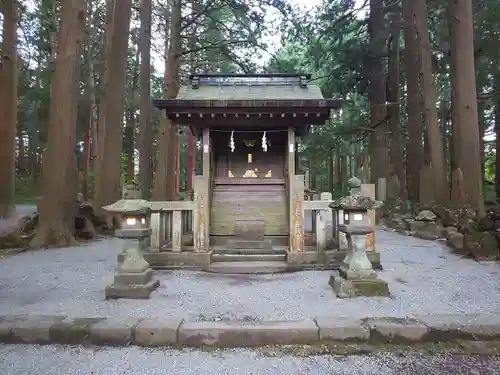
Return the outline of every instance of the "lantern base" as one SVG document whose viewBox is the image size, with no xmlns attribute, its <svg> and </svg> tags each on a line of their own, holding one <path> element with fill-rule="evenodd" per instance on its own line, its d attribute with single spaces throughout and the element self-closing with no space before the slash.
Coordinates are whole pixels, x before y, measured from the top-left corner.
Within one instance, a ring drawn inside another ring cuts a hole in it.
<svg viewBox="0 0 500 375">
<path fill-rule="evenodd" d="M 349 280 L 337 275 L 330 276 L 329 284 L 332 288 L 338 298 L 368 297 L 390 297 L 388 285 L 385 281 L 377 278 L 367 279 L 353 279 Z"/>
<path fill-rule="evenodd" d="M 147 283 L 143 285 L 126 285 L 114 284 L 106 286 L 105 293 L 106 299 L 119 299 L 123 298 L 132 299 L 148 299 L 151 293 L 158 288 L 160 284 L 158 280 L 152 280 Z"/>
</svg>

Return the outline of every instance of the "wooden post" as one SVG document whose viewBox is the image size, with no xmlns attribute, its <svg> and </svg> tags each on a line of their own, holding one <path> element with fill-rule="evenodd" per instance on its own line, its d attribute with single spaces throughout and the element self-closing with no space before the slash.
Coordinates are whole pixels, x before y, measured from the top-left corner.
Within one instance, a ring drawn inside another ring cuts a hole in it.
<svg viewBox="0 0 500 375">
<path fill-rule="evenodd" d="M 203 128 L 202 151 L 202 159 L 203 163 L 202 170 L 202 176 L 207 177 L 209 177 L 210 167 L 210 130 L 205 128 L 204 130 Z"/>
<path fill-rule="evenodd" d="M 151 240 L 151 252 L 159 252 L 164 240 L 165 236 L 165 225 L 163 216 L 161 211 L 159 212 L 153 212 L 151 215 L 151 222 L 150 224 L 152 229 Z"/>
<path fill-rule="evenodd" d="M 375 199 L 375 184 L 361 184 L 361 194 L 372 199 Z M 366 244 L 366 251 L 375 251 L 376 246 L 376 242 L 375 231 L 367 235 Z M 370 224 L 375 227 L 376 223 L 376 210 L 368 210 L 368 217 Z"/>
<path fill-rule="evenodd" d="M 189 127 L 187 128 L 188 134 L 188 138 L 187 161 L 187 169 L 186 173 L 187 180 L 186 189 L 188 193 L 192 196 L 193 192 L 193 177 L 195 173 L 195 159 L 196 143 L 196 139 L 193 133 Z"/>
<path fill-rule="evenodd" d="M 304 179 L 304 175 L 295 175 L 291 191 L 291 202 L 292 200 L 291 210 L 290 252 L 299 252 L 304 251 Z"/>
<path fill-rule="evenodd" d="M 210 217 L 210 156 L 211 152 L 210 141 L 210 133 L 209 129 L 203 129 L 202 146 L 202 175 L 198 176 L 195 176 L 194 182 L 195 202 L 196 202 L 195 209 L 193 213 L 193 230 L 195 251 L 200 252 L 204 252 L 209 251 Z"/>
<path fill-rule="evenodd" d="M 172 251 L 175 252 L 181 252 L 182 250 L 182 211 L 173 211 L 172 224 Z"/>
<path fill-rule="evenodd" d="M 325 216 L 327 215 L 321 211 L 329 211 L 327 210 L 317 210 L 315 211 L 316 219 L 316 247 L 317 251 L 322 251 L 326 249 L 327 236 L 326 229 L 326 220 Z"/>
<path fill-rule="evenodd" d="M 180 194 L 180 159 L 181 155 L 180 140 L 180 136 L 176 130 L 176 132 L 174 141 L 175 149 L 175 162 L 174 183 L 174 200 L 179 200 Z"/>
<path fill-rule="evenodd" d="M 295 131 L 293 128 L 289 128 L 287 138 L 287 146 L 286 153 L 287 157 L 288 187 L 289 203 L 288 207 L 289 223 L 289 242 L 290 250 L 292 250 L 294 227 L 294 190 L 295 168 Z"/>
</svg>

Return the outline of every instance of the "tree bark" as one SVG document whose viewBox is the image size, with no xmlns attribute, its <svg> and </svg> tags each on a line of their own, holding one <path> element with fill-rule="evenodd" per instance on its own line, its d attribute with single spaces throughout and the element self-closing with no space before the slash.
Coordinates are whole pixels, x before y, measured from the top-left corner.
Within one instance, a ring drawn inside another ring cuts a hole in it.
<svg viewBox="0 0 500 375">
<path fill-rule="evenodd" d="M 175 147 L 176 127 L 166 116 L 162 116 L 158 138 L 158 155 L 155 176 L 153 191 L 153 200 L 174 200 L 175 192 L 174 176 L 175 166 Z M 171 99 L 176 97 L 179 89 L 180 51 L 181 51 L 181 17 L 182 7 L 181 0 L 170 0 L 171 7 L 168 50 L 165 62 L 164 85 L 165 83 L 164 94 L 165 98 Z"/>
<path fill-rule="evenodd" d="M 476 80 L 474 54 L 472 0 L 449 0 L 449 6 L 451 25 L 451 32 L 454 48 L 451 52 L 454 68 L 451 76 L 454 89 L 454 101 L 452 109 L 455 113 L 454 119 L 459 134 L 457 156 L 458 154 L 458 166 L 463 174 L 463 184 L 466 202 L 474 208 L 481 217 L 485 214 L 483 191 L 483 183 L 481 169 L 481 159 L 476 88 Z"/>
<path fill-rule="evenodd" d="M 84 35 L 86 6 L 84 0 L 66 0 L 62 6 L 54 76 L 52 82 L 52 94 L 50 112 L 50 123 L 48 137 L 48 146 L 43 159 L 43 197 L 40 207 L 39 225 L 35 237 L 30 244 L 34 247 L 61 246 L 70 246 L 76 244 L 73 235 L 76 195 L 77 171 L 75 150 L 76 144 L 76 124 L 79 93 L 81 54 L 81 47 Z"/>
<path fill-rule="evenodd" d="M 17 81 L 18 77 L 17 56 L 17 33 L 18 5 L 16 0 L 5 0 L 3 3 L 3 34 L 2 38 L 3 42 L 1 53 L 2 60 L 0 64 L 0 177 L 0 217 L 8 217 L 14 214 L 15 210 L 15 143 L 17 120 Z"/>
<path fill-rule="evenodd" d="M 444 204 L 449 201 L 449 196 L 447 180 L 447 172 L 444 158 L 443 143 L 439 126 L 436 104 L 436 90 L 434 82 L 431 55 L 428 26 L 428 21 L 427 0 L 415 0 L 415 13 L 417 20 L 418 39 L 420 44 L 422 85 L 425 111 L 424 112 L 427 128 L 427 133 L 431 157 L 431 162 L 433 174 L 433 179 L 436 202 Z"/>
<path fill-rule="evenodd" d="M 423 110 L 419 84 L 420 58 L 417 38 L 415 8 L 414 0 L 403 0 L 403 25 L 405 45 L 404 54 L 404 63 L 406 75 L 407 95 L 406 108 L 408 120 L 408 139 L 407 164 L 408 173 L 407 178 L 408 199 L 414 203 L 419 201 L 420 171 L 423 165 L 424 152 L 423 151 L 423 141 L 422 114 Z"/>
<path fill-rule="evenodd" d="M 151 121 L 151 86 L 150 82 L 151 70 L 151 31 L 152 7 L 151 0 L 142 0 L 141 5 L 141 26 L 139 50 L 141 55 L 140 78 L 140 100 L 139 133 L 139 179 L 142 192 L 144 199 L 149 199 L 151 195 L 153 172 L 152 157 L 153 133 L 153 129 Z"/>
<path fill-rule="evenodd" d="M 385 44 L 384 15 L 385 11 L 382 0 L 370 0 L 370 72 L 369 95 L 372 133 L 370 141 L 370 145 L 372 158 L 372 173 L 371 180 L 374 181 L 381 177 L 388 177 L 390 172 L 387 166 L 389 165 L 388 140 L 386 118 L 387 114 L 386 103 L 386 75 L 382 59 Z"/>
<path fill-rule="evenodd" d="M 400 192 L 401 198 L 406 199 L 406 185 L 405 170 L 403 161 L 402 138 L 400 120 L 400 45 L 401 23 L 401 14 L 399 5 L 395 3 L 391 6 L 390 11 L 392 17 L 391 24 L 391 37 L 388 72 L 388 99 L 389 103 L 388 112 L 391 135 L 390 150 L 390 156 L 393 174 L 397 175 L 401 188 Z"/>
<path fill-rule="evenodd" d="M 109 69 L 108 80 L 102 100 L 104 101 L 104 122 L 99 123 L 104 125 L 104 129 L 100 129 L 100 158 L 94 203 L 97 213 L 103 206 L 113 203 L 121 198 L 121 180 L 123 125 L 125 94 L 126 66 L 131 14 L 132 0 L 120 0 L 120 3 L 114 6 L 111 41 L 107 55 L 108 61 L 106 65 Z"/>
<path fill-rule="evenodd" d="M 136 92 L 138 88 L 139 74 L 139 62 L 140 52 L 138 48 L 135 56 L 134 69 L 132 73 L 132 86 L 129 94 L 128 107 L 126 114 L 126 127 L 123 142 L 124 148 L 124 152 L 126 159 L 126 179 L 127 183 L 135 181 L 135 143 L 137 123 L 136 112 Z"/>
<path fill-rule="evenodd" d="M 495 123 L 494 127 L 496 139 L 495 142 L 495 186 L 496 198 L 497 202 L 500 202 L 500 95 L 496 95 L 494 98 L 494 107 Z M 500 92 L 500 74 L 497 74 L 494 78 L 494 88 L 497 93 Z"/>
</svg>

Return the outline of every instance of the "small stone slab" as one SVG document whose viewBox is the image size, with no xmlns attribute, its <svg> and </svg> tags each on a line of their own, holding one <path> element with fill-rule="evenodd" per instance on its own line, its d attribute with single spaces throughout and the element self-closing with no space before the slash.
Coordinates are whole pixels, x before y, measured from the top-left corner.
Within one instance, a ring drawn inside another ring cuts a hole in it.
<svg viewBox="0 0 500 375">
<path fill-rule="evenodd" d="M 89 342 L 91 331 L 91 326 L 106 319 L 104 318 L 65 318 L 65 319 L 52 325 L 50 329 L 50 340 L 52 343 L 69 344 L 84 344 Z"/>
<path fill-rule="evenodd" d="M 415 318 L 429 328 L 427 339 L 431 341 L 455 341 L 460 339 L 471 340 L 491 340 L 500 338 L 500 315 L 475 314 L 468 315 L 437 315 L 419 316 Z"/>
<path fill-rule="evenodd" d="M 108 319 L 98 322 L 90 327 L 90 342 L 95 345 L 106 345 L 127 346 L 131 344 L 133 339 L 133 330 L 139 322 L 139 319 L 130 318 L 123 321 Z"/>
<path fill-rule="evenodd" d="M 383 318 L 371 318 L 365 319 L 365 325 L 369 328 L 371 341 L 375 342 L 396 343 L 408 343 L 424 341 L 426 336 L 428 333 L 428 328 L 425 324 L 413 319 L 403 318 L 395 318 L 385 317 Z"/>
<path fill-rule="evenodd" d="M 63 321 L 66 317 L 62 316 L 36 315 L 16 315 L 12 316 L 2 317 L 0 320 L 0 341 L 7 343 L 45 344 L 50 342 L 50 332 L 51 326 L 55 323 Z"/>
<path fill-rule="evenodd" d="M 152 347 L 155 346 L 167 346 L 177 344 L 179 327 L 180 327 L 184 319 L 172 318 L 166 319 L 146 319 L 139 322 L 133 331 L 133 343 L 140 346 Z"/>
<path fill-rule="evenodd" d="M 145 285 L 152 280 L 153 276 L 153 272 L 151 268 L 147 268 L 146 270 L 137 273 L 119 272 L 114 276 L 114 284 L 121 285 Z"/>
<path fill-rule="evenodd" d="M 370 337 L 370 330 L 365 326 L 361 320 L 347 317 L 323 316 L 314 318 L 319 328 L 319 338 L 322 342 L 323 340 L 344 341 L 367 341 Z"/>
<path fill-rule="evenodd" d="M 380 279 L 369 279 L 351 280 L 347 280 L 339 276 L 334 275 L 330 277 L 329 285 L 331 286 L 338 298 L 367 297 L 390 297 L 388 285 L 386 282 Z"/>
<path fill-rule="evenodd" d="M 158 288 L 160 284 L 158 280 L 152 280 L 144 285 L 126 285 L 114 284 L 106 286 L 105 293 L 106 299 L 117 299 L 121 298 L 136 299 L 148 299 L 151 293 Z"/>
<path fill-rule="evenodd" d="M 22 321 L 27 320 L 30 316 L 22 314 L 24 315 L 21 315 L 0 316 L 0 342 L 9 343 L 13 342 L 12 332 L 12 328 L 19 324 Z"/>
<path fill-rule="evenodd" d="M 303 321 L 250 322 L 188 322 L 182 325 L 179 330 L 179 345 L 196 346 L 239 347 L 244 347 L 270 345 L 285 345 L 314 343 L 319 340 L 319 328 L 313 320 L 305 320 Z"/>
</svg>

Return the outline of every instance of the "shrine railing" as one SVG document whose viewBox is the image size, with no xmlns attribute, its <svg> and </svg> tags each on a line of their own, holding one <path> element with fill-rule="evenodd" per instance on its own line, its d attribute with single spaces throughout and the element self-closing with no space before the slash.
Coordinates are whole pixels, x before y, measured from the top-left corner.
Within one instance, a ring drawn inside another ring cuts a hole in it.
<svg viewBox="0 0 500 375">
<path fill-rule="evenodd" d="M 187 241 L 187 235 L 192 237 L 193 229 L 193 213 L 195 206 L 194 201 L 153 201 L 151 204 L 151 225 L 152 231 L 150 248 L 154 252 L 164 251 L 166 249 L 176 252 L 181 252 L 183 247 Z"/>
</svg>

